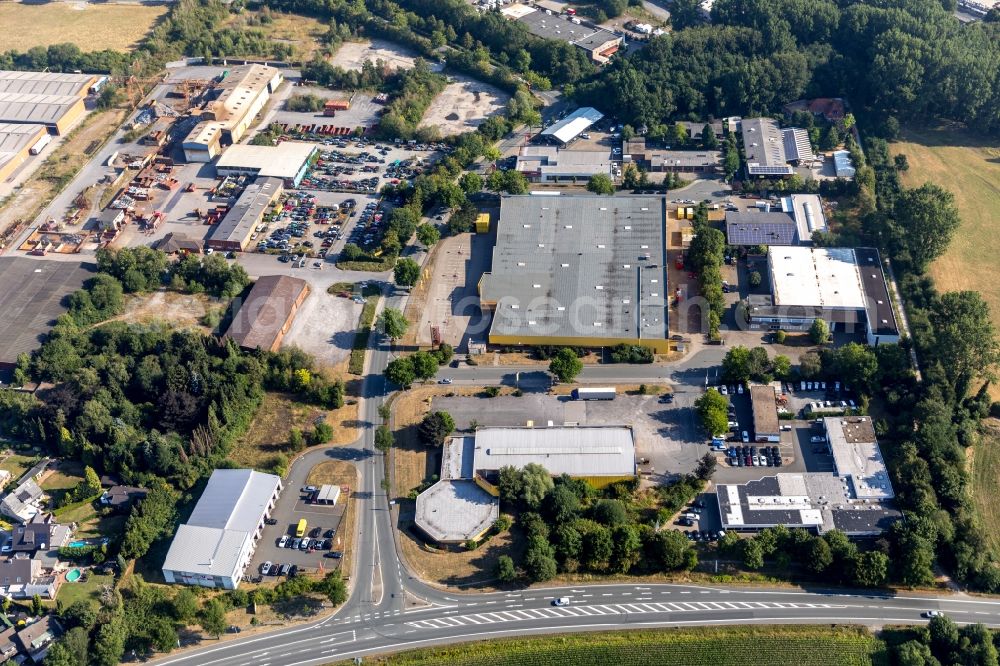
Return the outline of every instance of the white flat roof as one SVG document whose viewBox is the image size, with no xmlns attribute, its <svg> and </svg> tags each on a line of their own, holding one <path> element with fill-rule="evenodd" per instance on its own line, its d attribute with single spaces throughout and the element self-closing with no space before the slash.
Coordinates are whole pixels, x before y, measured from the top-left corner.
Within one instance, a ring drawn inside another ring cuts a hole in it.
<svg viewBox="0 0 1000 666">
<path fill-rule="evenodd" d="M 601 476 L 626 476 L 635 474 L 635 444 L 631 428 L 626 426 L 558 426 L 554 427 L 512 427 L 482 428 L 477 430 L 474 454 L 474 470 L 494 471 L 506 466 L 521 468 L 530 463 L 540 464 L 553 475 L 567 474 L 574 477 Z"/>
<path fill-rule="evenodd" d="M 262 146 L 238 144 L 230 147 L 221 155 L 216 164 L 217 169 L 254 170 L 258 175 L 289 179 L 294 178 L 316 149 L 314 144 L 301 142 L 287 141 L 274 146 Z"/>
<path fill-rule="evenodd" d="M 208 576 L 236 576 L 240 556 L 244 549 L 247 540 L 252 538 L 252 534 L 244 531 L 217 529 L 184 524 L 179 527 L 170 547 L 162 568 L 166 570 Z"/>
<path fill-rule="evenodd" d="M 563 119 L 550 126 L 541 132 L 541 136 L 553 136 L 562 143 L 568 143 L 595 123 L 599 121 L 604 117 L 602 113 L 591 107 L 581 107 Z"/>
<path fill-rule="evenodd" d="M 863 309 L 866 305 L 863 287 L 857 265 L 854 250 L 847 248 L 814 248 L 790 247 L 771 247 L 768 252 L 774 294 L 774 304 L 779 307 L 792 306 L 822 307 L 833 309 Z"/>
<path fill-rule="evenodd" d="M 417 497 L 415 521 L 417 525 L 435 540 L 444 543 L 462 542 L 478 536 L 490 528 L 499 516 L 499 501 L 471 480 L 450 479 L 439 481 Z"/>
<path fill-rule="evenodd" d="M 849 479 L 853 487 L 855 497 L 859 499 L 889 499 L 894 497 L 891 481 L 879 448 L 870 416 L 855 416 L 853 417 L 830 417 L 823 419 L 834 460 L 835 472 L 841 477 Z"/>
</svg>

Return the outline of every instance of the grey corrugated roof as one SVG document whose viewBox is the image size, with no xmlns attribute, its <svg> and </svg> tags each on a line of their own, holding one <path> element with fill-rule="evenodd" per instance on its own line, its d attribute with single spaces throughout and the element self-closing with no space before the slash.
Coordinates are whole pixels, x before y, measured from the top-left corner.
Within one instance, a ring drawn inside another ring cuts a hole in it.
<svg viewBox="0 0 1000 666">
<path fill-rule="evenodd" d="M 267 508 L 268 503 L 280 485 L 280 477 L 247 469 L 221 469 L 214 471 L 187 524 L 193 526 L 245 531 L 252 532 L 257 528 Z"/>
<path fill-rule="evenodd" d="M 635 474 L 635 445 L 632 430 L 627 426 L 558 426 L 554 427 L 482 427 L 475 432 L 474 465 L 475 472 L 495 471 L 505 466 L 521 468 L 530 463 L 540 464 L 552 475 L 568 474 L 575 477 L 600 476 L 622 476 Z"/>
<path fill-rule="evenodd" d="M 0 70 L 0 92 L 14 93 L 25 95 L 34 94 L 85 97 L 90 85 L 97 77 L 92 74 L 81 74 L 50 72 L 39 72 Z"/>
<path fill-rule="evenodd" d="M 792 168 L 788 166 L 782 133 L 779 127 L 778 122 L 770 118 L 744 118 L 741 122 L 741 130 L 745 152 L 748 171 L 753 175 L 780 175 L 792 173 Z"/>
<path fill-rule="evenodd" d="M 665 200 L 661 197 L 643 197 L 570 195 L 557 197 L 515 196 L 503 198 L 491 270 L 481 281 L 482 300 L 496 304 L 490 335 L 525 336 L 526 340 L 537 336 L 664 339 L 667 333 L 667 286 L 665 266 Z"/>
<path fill-rule="evenodd" d="M 284 182 L 280 178 L 270 177 L 258 177 L 246 187 L 233 206 L 211 231 L 207 239 L 207 243 L 218 242 L 235 242 L 241 245 L 247 242 L 265 212 L 271 204 L 283 191 Z"/>
<path fill-rule="evenodd" d="M 235 576 L 240 555 L 247 540 L 252 539 L 252 534 L 244 531 L 218 529 L 184 524 L 179 527 L 164 561 L 163 568 L 165 570 L 210 576 Z"/>
</svg>

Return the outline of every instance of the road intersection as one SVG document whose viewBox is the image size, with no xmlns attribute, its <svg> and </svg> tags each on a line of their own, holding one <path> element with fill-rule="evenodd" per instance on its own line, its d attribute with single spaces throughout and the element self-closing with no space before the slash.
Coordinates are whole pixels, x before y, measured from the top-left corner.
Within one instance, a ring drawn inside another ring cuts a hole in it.
<svg viewBox="0 0 1000 666">
<path fill-rule="evenodd" d="M 668 584 L 587 584 L 506 592 L 469 594 L 436 588 L 417 579 L 405 567 L 395 535 L 396 512 L 389 502 L 382 455 L 374 449 L 374 431 L 389 389 L 382 373 L 392 355 L 386 339 L 373 335 L 361 400 L 362 437 L 351 446 L 313 450 L 296 460 L 285 486 L 299 487 L 314 464 L 334 456 L 354 462 L 361 470 L 362 482 L 356 496 L 358 516 L 350 599 L 333 614 L 320 620 L 170 655 L 154 661 L 160 666 L 312 666 L 360 656 L 449 643 L 526 635 L 635 628 L 756 624 L 856 624 L 871 625 L 919 623 L 927 610 L 941 610 L 959 623 L 981 623 L 1000 628 L 1000 600 L 960 595 L 900 595 L 882 592 L 791 588 L 770 589 Z M 583 372 L 584 381 L 626 382 L 659 380 L 681 385 L 679 390 L 692 390 L 704 384 L 707 370 L 718 365 L 724 352 L 707 348 L 672 366 L 588 366 Z M 518 380 L 523 389 L 548 386 L 548 374 L 538 367 L 482 367 L 441 370 L 457 384 L 495 384 Z M 386 307 L 402 308 L 405 293 L 387 298 Z M 557 597 L 569 597 L 570 605 L 556 607 L 552 604 Z"/>
</svg>

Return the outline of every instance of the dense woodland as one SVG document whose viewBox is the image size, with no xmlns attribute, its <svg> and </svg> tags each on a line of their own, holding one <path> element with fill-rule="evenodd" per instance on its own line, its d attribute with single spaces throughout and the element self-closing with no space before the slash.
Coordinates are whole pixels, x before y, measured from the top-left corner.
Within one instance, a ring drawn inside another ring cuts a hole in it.
<svg viewBox="0 0 1000 666">
<path fill-rule="evenodd" d="M 890 133 L 903 120 L 940 118 L 965 122 L 980 130 L 1000 131 L 1000 25 L 991 22 L 960 23 L 936 0 L 892 0 L 878 3 L 819 0 L 720 0 L 713 7 L 713 25 L 696 26 L 651 40 L 647 47 L 613 63 L 598 76 L 577 86 L 576 98 L 614 113 L 621 121 L 653 128 L 671 119 L 778 113 L 784 103 L 804 97 L 844 96 Z"/>
</svg>

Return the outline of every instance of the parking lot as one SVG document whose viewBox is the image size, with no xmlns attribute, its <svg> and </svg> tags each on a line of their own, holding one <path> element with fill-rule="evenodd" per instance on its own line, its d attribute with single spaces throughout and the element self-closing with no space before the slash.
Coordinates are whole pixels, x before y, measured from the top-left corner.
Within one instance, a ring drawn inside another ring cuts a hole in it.
<svg viewBox="0 0 1000 666">
<path fill-rule="evenodd" d="M 634 431 L 637 459 L 649 459 L 639 467 L 643 475 L 654 481 L 662 482 L 676 475 L 689 473 L 695 469 L 698 460 L 707 450 L 693 404 L 699 394 L 681 386 L 671 403 L 662 402 L 659 396 L 620 395 L 611 401 L 579 401 L 568 397 L 526 392 L 522 397 L 504 396 L 493 398 L 455 396 L 434 398 L 432 409 L 447 411 L 455 420 L 457 429 L 467 428 L 473 420 L 484 426 L 502 426 L 523 425 L 530 420 L 537 424 L 544 424 L 550 421 L 555 424 L 576 423 L 587 425 L 630 425 Z"/>
<path fill-rule="evenodd" d="M 265 563 L 294 565 L 307 571 L 321 568 L 330 570 L 339 566 L 342 559 L 325 555 L 334 551 L 340 552 L 343 536 L 338 531 L 346 510 L 349 492 L 342 492 L 337 505 L 314 504 L 306 500 L 312 493 L 301 492 L 299 488 L 287 488 L 284 495 L 294 495 L 294 500 L 283 497 L 273 514 L 276 524 L 266 526 L 248 570 L 248 575 L 260 575 L 261 565 Z M 299 519 L 307 520 L 307 533 L 311 542 L 309 548 L 292 548 L 296 540 L 295 531 Z M 322 541 L 319 548 L 312 547 L 314 538 Z M 278 546 L 282 537 L 287 537 L 285 547 Z M 325 548 L 327 540 L 330 548 Z"/>
<path fill-rule="evenodd" d="M 313 112 L 304 112 L 290 111 L 284 105 L 269 118 L 271 122 L 289 126 L 322 124 L 353 129 L 360 127 L 373 127 L 378 124 L 379 113 L 384 109 L 383 105 L 375 103 L 372 94 L 361 92 L 349 93 L 342 91 L 335 91 L 315 86 L 296 86 L 291 95 L 311 95 L 325 99 L 349 99 L 350 107 L 345 110 L 337 110 L 333 116 L 324 116 L 323 111 Z"/>
<path fill-rule="evenodd" d="M 443 239 L 436 250 L 432 276 L 426 303 L 421 312 L 421 320 L 417 330 L 417 343 L 422 344 L 432 344 L 431 330 L 437 326 L 442 341 L 452 345 L 460 352 L 466 351 L 469 341 L 484 341 L 488 330 L 489 316 L 481 313 L 477 287 L 484 272 L 489 270 L 492 247 L 495 241 L 494 234 L 474 234 L 468 233 Z"/>
</svg>

